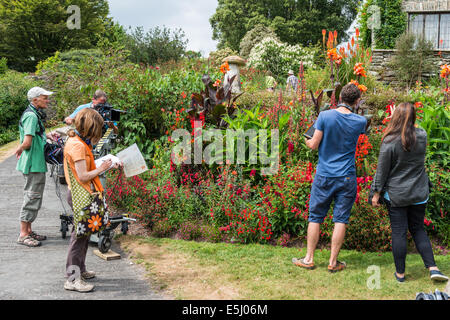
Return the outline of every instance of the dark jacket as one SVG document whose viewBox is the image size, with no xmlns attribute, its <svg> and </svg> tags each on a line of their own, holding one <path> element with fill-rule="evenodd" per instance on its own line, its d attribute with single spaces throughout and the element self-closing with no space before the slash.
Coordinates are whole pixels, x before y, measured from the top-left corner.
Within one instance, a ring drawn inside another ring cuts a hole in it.
<svg viewBox="0 0 450 320">
<path fill-rule="evenodd" d="M 394 138 L 387 137 L 381 146 L 378 161 L 378 165 L 372 186 L 372 192 L 381 192 L 380 198 L 383 197 L 383 192 L 388 192 L 392 207 L 403 207 L 412 205 L 427 200 L 429 193 L 429 181 L 428 176 L 425 170 L 425 161 L 427 141 L 427 133 L 422 129 L 416 127 L 416 143 L 410 152 L 404 151 L 401 140 L 401 136 Z"/>
</svg>

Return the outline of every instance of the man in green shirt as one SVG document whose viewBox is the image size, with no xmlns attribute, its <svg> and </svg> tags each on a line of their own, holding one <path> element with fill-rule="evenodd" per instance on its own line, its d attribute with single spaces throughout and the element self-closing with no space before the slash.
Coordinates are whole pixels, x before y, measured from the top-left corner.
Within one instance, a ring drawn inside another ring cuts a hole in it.
<svg viewBox="0 0 450 320">
<path fill-rule="evenodd" d="M 38 211 L 41 208 L 46 176 L 47 168 L 44 155 L 44 148 L 47 138 L 54 140 L 56 137 L 54 133 L 46 134 L 43 122 L 45 115 L 44 110 L 48 107 L 49 97 L 53 93 L 38 87 L 31 88 L 27 94 L 30 104 L 23 114 L 19 123 L 20 139 L 20 145 L 15 153 L 18 160 L 16 169 L 23 173 L 25 179 L 24 196 L 24 200 L 20 214 L 20 233 L 18 243 L 31 247 L 38 247 L 41 241 L 47 238 L 33 232 L 31 226 L 32 222 L 36 219 Z"/>
</svg>

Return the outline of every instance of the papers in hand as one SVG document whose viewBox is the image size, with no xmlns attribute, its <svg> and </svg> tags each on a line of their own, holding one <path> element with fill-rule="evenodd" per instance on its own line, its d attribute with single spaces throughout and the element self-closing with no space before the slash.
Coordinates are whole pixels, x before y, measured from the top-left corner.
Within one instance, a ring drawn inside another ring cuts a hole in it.
<svg viewBox="0 0 450 320">
<path fill-rule="evenodd" d="M 117 157 L 123 162 L 124 172 L 126 177 L 131 177 L 139 174 L 144 172 L 148 170 L 145 160 L 137 145 L 138 144 L 133 144 L 133 145 L 122 151 L 117 154 Z"/>
<path fill-rule="evenodd" d="M 114 167 L 115 165 L 122 164 L 122 161 L 117 157 L 113 155 L 109 154 L 96 160 L 95 159 L 95 163 L 97 168 L 101 166 L 101 165 L 104 161 L 111 160 L 112 162 L 110 168 L 107 169 L 106 171 L 107 171 Z"/>
</svg>

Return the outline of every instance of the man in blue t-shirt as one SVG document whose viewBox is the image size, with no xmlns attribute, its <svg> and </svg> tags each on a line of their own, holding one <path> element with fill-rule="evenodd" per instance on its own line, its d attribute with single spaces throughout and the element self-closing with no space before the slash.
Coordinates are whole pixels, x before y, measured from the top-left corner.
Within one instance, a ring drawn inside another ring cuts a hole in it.
<svg viewBox="0 0 450 320">
<path fill-rule="evenodd" d="M 69 125 L 73 124 L 74 119 L 78 112 L 85 108 L 92 108 L 97 105 L 104 104 L 107 102 L 107 96 L 105 92 L 101 90 L 97 90 L 94 95 L 92 99 L 92 102 L 82 105 L 76 108 L 74 112 L 66 118 L 63 120 Z"/>
<path fill-rule="evenodd" d="M 336 109 L 321 112 L 314 126 L 315 132 L 312 139 L 306 140 L 306 145 L 313 150 L 319 149 L 319 161 L 311 192 L 309 207 L 310 206 L 306 257 L 299 259 L 293 258 L 293 264 L 308 269 L 314 269 L 314 253 L 319 239 L 320 227 L 324 220 L 334 199 L 333 222 L 335 223 L 331 246 L 331 252 L 328 269 L 331 273 L 345 269 L 346 264 L 337 260 L 338 255 L 343 242 L 352 207 L 356 199 L 357 191 L 355 160 L 356 147 L 360 135 L 365 133 L 367 122 L 365 117 L 352 113 L 361 98 L 361 93 L 358 87 L 353 84 L 349 84 L 342 89 L 341 96 L 342 103 Z"/>
</svg>

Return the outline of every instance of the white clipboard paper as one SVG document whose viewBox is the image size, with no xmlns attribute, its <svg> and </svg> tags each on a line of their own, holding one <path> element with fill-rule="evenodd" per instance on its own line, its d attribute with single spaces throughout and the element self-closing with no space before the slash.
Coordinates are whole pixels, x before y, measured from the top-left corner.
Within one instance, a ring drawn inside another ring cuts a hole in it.
<svg viewBox="0 0 450 320">
<path fill-rule="evenodd" d="M 148 168 L 144 158 L 137 145 L 138 144 L 133 144 L 133 145 L 122 151 L 117 154 L 117 156 L 123 163 L 124 172 L 126 177 L 131 177 L 142 173 L 148 170 Z"/>
</svg>

